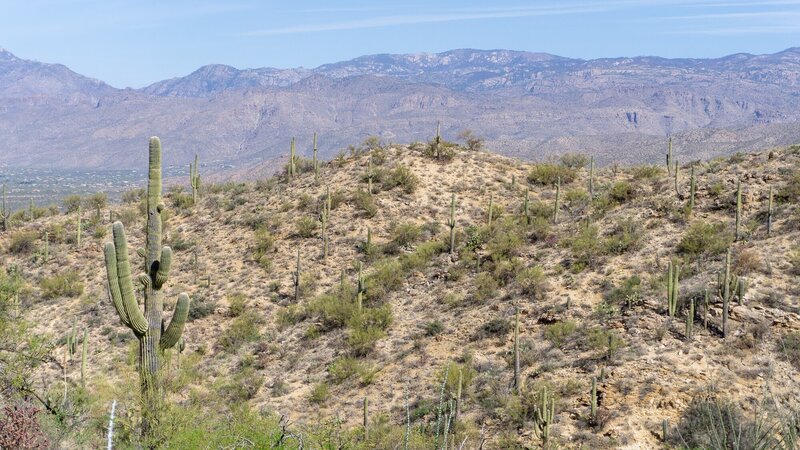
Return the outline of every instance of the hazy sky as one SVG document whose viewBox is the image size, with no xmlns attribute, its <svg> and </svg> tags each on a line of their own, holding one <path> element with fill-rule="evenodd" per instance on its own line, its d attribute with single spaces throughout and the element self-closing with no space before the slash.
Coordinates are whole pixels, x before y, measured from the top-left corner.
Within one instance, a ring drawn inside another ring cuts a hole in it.
<svg viewBox="0 0 800 450">
<path fill-rule="evenodd" d="M 387 53 L 438 52 L 455 48 L 510 49 L 552 53 L 564 56 L 586 58 L 646 55 L 673 57 L 711 57 L 740 52 L 771 53 L 800 44 L 800 0 L 725 0 L 689 1 L 672 0 L 538 1 L 500 0 L 481 2 L 469 0 L 346 1 L 166 0 L 0 0 L 0 45 L 22 58 L 61 63 L 80 73 L 103 80 L 117 87 L 140 87 L 161 79 L 185 75 L 206 64 L 221 63 L 239 67 L 313 67 L 366 54 Z"/>
</svg>

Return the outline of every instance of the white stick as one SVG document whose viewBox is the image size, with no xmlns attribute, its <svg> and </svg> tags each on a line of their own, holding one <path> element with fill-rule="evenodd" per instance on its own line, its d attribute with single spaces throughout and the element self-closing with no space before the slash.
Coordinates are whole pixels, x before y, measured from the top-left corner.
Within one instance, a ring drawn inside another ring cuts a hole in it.
<svg viewBox="0 0 800 450">
<path fill-rule="evenodd" d="M 108 431 L 108 435 L 107 450 L 112 450 L 112 443 L 113 431 L 115 411 L 116 404 L 116 400 L 113 400 L 112 404 L 110 417 Z"/>
</svg>

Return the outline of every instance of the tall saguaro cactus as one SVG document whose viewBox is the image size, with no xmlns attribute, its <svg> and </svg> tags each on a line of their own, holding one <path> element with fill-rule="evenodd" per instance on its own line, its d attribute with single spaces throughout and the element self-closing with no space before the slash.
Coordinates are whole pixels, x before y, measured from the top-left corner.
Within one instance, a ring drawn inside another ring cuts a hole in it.
<svg viewBox="0 0 800 450">
<path fill-rule="evenodd" d="M 290 158 L 288 168 L 288 174 L 289 178 L 295 177 L 296 168 L 295 163 L 296 165 L 295 158 L 295 138 L 293 137 L 291 141 L 290 152 Z"/>
<path fill-rule="evenodd" d="M 2 189 L 2 207 L 0 210 L 0 220 L 2 223 L 2 231 L 8 231 L 8 220 L 10 217 L 10 212 L 7 206 L 7 199 L 6 186 L 7 185 L 3 184 Z"/>
<path fill-rule="evenodd" d="M 192 198 L 193 204 L 196 204 L 200 185 L 200 181 L 198 160 L 198 156 L 195 154 L 194 164 L 190 164 L 189 170 L 190 174 L 190 183 L 192 190 Z"/>
<path fill-rule="evenodd" d="M 673 156 L 672 151 L 672 139 L 673 138 L 669 137 L 668 142 L 668 150 L 666 156 L 666 163 L 668 171 L 668 174 L 671 175 L 672 173 Z"/>
<path fill-rule="evenodd" d="M 767 226 L 767 236 L 770 236 L 772 228 L 773 218 L 773 189 L 770 185 L 768 197 L 768 203 Z"/>
<path fill-rule="evenodd" d="M 738 241 L 741 239 L 740 229 L 741 225 L 742 205 L 742 197 L 741 180 L 737 180 L 736 203 L 735 229 L 735 240 Z"/>
<path fill-rule="evenodd" d="M 455 228 L 456 224 L 455 217 L 455 193 L 453 193 L 451 199 L 450 213 L 450 217 L 447 224 L 450 229 L 450 241 L 449 252 L 452 256 L 455 250 Z"/>
<path fill-rule="evenodd" d="M 113 242 L 106 243 L 104 251 L 110 297 L 122 323 L 131 329 L 139 342 L 139 374 L 143 403 L 142 432 L 146 438 L 154 439 L 159 420 L 163 398 L 162 377 L 162 361 L 163 351 L 173 347 L 181 337 L 188 314 L 190 300 L 186 293 L 180 293 L 171 321 L 164 329 L 163 307 L 164 293 L 162 289 L 168 279 L 173 251 L 167 246 L 162 247 L 162 215 L 164 207 L 161 196 L 162 181 L 161 172 L 161 143 L 157 137 L 151 137 L 149 145 L 149 179 L 147 193 L 147 217 L 144 272 L 136 278 L 144 293 L 144 311 L 140 311 L 135 294 L 124 226 L 120 221 L 113 224 Z"/>
<path fill-rule="evenodd" d="M 313 137 L 313 167 L 315 178 L 315 182 L 318 182 L 319 170 L 318 154 L 317 141 L 317 134 L 318 133 L 314 132 Z"/>
<path fill-rule="evenodd" d="M 726 255 L 725 264 L 723 295 L 722 328 L 722 334 L 723 338 L 727 337 L 728 333 L 729 302 L 730 298 L 730 288 L 729 286 L 731 262 L 731 248 L 729 248 Z"/>
</svg>

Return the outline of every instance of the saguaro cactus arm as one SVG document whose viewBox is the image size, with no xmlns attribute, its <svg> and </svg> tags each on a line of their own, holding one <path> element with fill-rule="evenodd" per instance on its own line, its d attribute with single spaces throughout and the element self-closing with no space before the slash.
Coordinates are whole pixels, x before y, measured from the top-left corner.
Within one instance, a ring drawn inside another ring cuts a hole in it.
<svg viewBox="0 0 800 450">
<path fill-rule="evenodd" d="M 188 316 L 190 300 L 188 294 L 184 293 L 181 293 L 178 298 L 175 310 L 169 324 L 164 332 L 163 332 L 159 342 L 159 347 L 163 350 L 171 348 L 177 344 L 181 337 Z"/>
<path fill-rule="evenodd" d="M 124 227 L 121 222 L 115 222 L 112 228 L 114 243 L 107 243 L 104 250 L 109 287 L 113 304 L 122 322 L 138 335 L 145 334 L 148 328 L 148 323 L 138 306 L 134 295 L 130 264 Z"/>
</svg>

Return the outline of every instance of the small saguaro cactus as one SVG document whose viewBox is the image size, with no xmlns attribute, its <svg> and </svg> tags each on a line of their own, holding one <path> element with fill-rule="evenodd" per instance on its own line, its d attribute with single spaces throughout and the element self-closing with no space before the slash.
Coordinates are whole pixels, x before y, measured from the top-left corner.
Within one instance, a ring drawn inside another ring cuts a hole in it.
<svg viewBox="0 0 800 450">
<path fill-rule="evenodd" d="M 29 216 L 29 220 L 32 221 L 34 220 L 34 203 L 32 198 L 33 197 L 29 198 L 29 206 L 28 210 Z"/>
<path fill-rule="evenodd" d="M 494 210 L 493 203 L 493 193 L 490 193 L 489 205 L 488 210 L 488 225 L 490 226 L 492 225 L 493 217 L 493 208 Z"/>
<path fill-rule="evenodd" d="M 318 151 L 317 144 L 317 132 L 314 132 L 313 137 L 313 159 L 312 164 L 314 172 L 315 178 L 315 182 L 318 181 L 319 171 Z"/>
<path fill-rule="evenodd" d="M 673 138 L 669 137 L 668 142 L 668 148 L 666 156 L 666 163 L 668 171 L 668 174 L 671 175 L 672 173 L 673 156 L 672 151 L 672 139 Z"/>
<path fill-rule="evenodd" d="M 363 402 L 363 423 L 364 435 L 365 439 L 368 438 L 368 419 L 369 415 L 368 406 L 369 405 L 367 397 L 364 397 Z"/>
<path fill-rule="evenodd" d="M 8 220 L 10 217 L 10 211 L 7 206 L 7 197 L 6 186 L 7 185 L 3 184 L 2 189 L 2 208 L 0 208 L 0 220 L 2 224 L 2 231 L 8 231 Z"/>
<path fill-rule="evenodd" d="M 192 189 L 192 200 L 193 204 L 196 204 L 200 185 L 199 166 L 197 153 L 194 160 L 194 164 L 190 163 L 189 168 L 190 185 Z"/>
<path fill-rule="evenodd" d="M 741 180 L 737 180 L 736 203 L 735 231 L 735 240 L 739 241 L 741 237 L 740 232 L 741 223 L 742 205 L 742 199 Z"/>
<path fill-rule="evenodd" d="M 597 405 L 598 401 L 597 386 L 597 380 L 594 376 L 592 379 L 590 397 L 591 395 L 590 402 L 590 419 L 591 423 L 597 423 Z"/>
<path fill-rule="evenodd" d="M 452 255 L 455 249 L 455 228 L 456 224 L 455 215 L 455 193 L 453 193 L 451 197 L 450 214 L 447 224 L 450 230 L 450 240 L 449 253 Z"/>
<path fill-rule="evenodd" d="M 535 409 L 534 416 L 534 423 L 535 431 L 542 439 L 543 443 L 547 443 L 549 439 L 550 429 L 554 420 L 555 400 L 549 395 L 546 387 L 544 387 L 541 393 L 541 405 Z"/>
<path fill-rule="evenodd" d="M 142 432 L 146 439 L 154 435 L 163 408 L 162 363 L 164 350 L 171 348 L 177 343 L 183 332 L 189 310 L 189 297 L 185 292 L 179 295 L 170 324 L 164 328 L 163 306 L 164 298 L 163 288 L 168 280 L 172 259 L 172 250 L 167 246 L 162 246 L 162 216 L 164 208 L 161 196 L 162 185 L 161 168 L 161 143 L 157 137 L 151 137 L 149 145 L 149 178 L 147 192 L 147 223 L 145 236 L 144 265 L 145 272 L 139 275 L 136 280 L 144 295 L 144 313 L 140 310 L 136 299 L 124 227 L 121 222 L 115 222 L 112 227 L 113 241 L 106 244 L 104 250 L 109 293 L 114 307 L 122 323 L 133 331 L 139 343 L 139 361 L 138 366 L 143 403 Z"/>
<path fill-rule="evenodd" d="M 591 157 L 590 155 L 589 177 L 589 192 L 591 197 L 593 198 L 594 196 L 594 169 L 595 167 L 593 154 Z"/>
<path fill-rule="evenodd" d="M 558 177 L 558 181 L 556 183 L 556 203 L 553 209 L 553 223 L 558 223 L 558 210 L 561 209 L 561 177 Z"/>
<path fill-rule="evenodd" d="M 45 264 L 48 263 L 49 259 L 49 232 L 45 230 L 44 238 L 43 247 L 43 260 Z"/>
<path fill-rule="evenodd" d="M 677 198 L 680 199 L 681 195 L 679 187 L 679 166 L 677 160 L 676 160 L 674 164 L 674 187 L 676 194 Z"/>
<path fill-rule="evenodd" d="M 772 227 L 773 219 L 773 189 L 771 185 L 769 189 L 768 199 L 767 222 L 767 236 L 770 236 Z"/>
<path fill-rule="evenodd" d="M 373 161 L 371 153 L 368 158 L 368 169 L 367 174 L 368 188 L 367 193 L 371 196 L 373 192 L 372 185 L 374 175 L 373 168 Z"/>
<path fill-rule="evenodd" d="M 687 340 L 691 340 L 693 333 L 693 327 L 695 312 L 695 299 L 691 297 L 690 301 L 689 308 L 686 315 L 686 328 L 685 333 Z"/>
<path fill-rule="evenodd" d="M 728 333 L 729 299 L 730 301 L 730 286 L 729 286 L 731 262 L 731 249 L 729 248 L 726 255 L 725 266 L 725 272 L 723 283 L 723 300 L 722 323 L 722 332 L 723 338 L 727 337 Z"/>
<path fill-rule="evenodd" d="M 295 138 L 293 137 L 291 141 L 290 148 L 290 155 L 288 167 L 288 174 L 289 178 L 294 177 L 296 173 L 295 156 Z"/>
<path fill-rule="evenodd" d="M 517 306 L 515 314 L 514 339 L 514 383 L 516 392 L 518 396 L 521 395 L 521 376 L 519 342 L 519 309 Z"/>
<path fill-rule="evenodd" d="M 461 410 L 462 394 L 463 376 L 463 370 L 459 369 L 457 389 L 455 401 L 455 406 L 454 423 L 458 418 L 460 414 Z"/>
<path fill-rule="evenodd" d="M 359 260 L 358 266 L 357 283 L 357 310 L 360 312 L 363 308 L 363 296 L 366 287 L 362 269 L 362 264 Z"/>
<path fill-rule="evenodd" d="M 300 292 L 301 267 L 300 254 L 300 250 L 298 247 L 296 254 L 296 268 L 292 275 L 293 284 L 294 288 L 294 296 L 295 302 L 299 302 Z"/>
<path fill-rule="evenodd" d="M 668 294 L 668 313 L 669 317 L 674 317 L 677 309 L 677 303 L 679 295 L 679 280 L 680 266 L 670 261 L 668 267 L 668 286 L 667 290 Z"/>
<path fill-rule="evenodd" d="M 440 143 L 441 145 L 440 128 L 441 124 L 440 121 L 437 121 L 437 126 L 436 135 L 433 142 L 434 149 L 433 153 L 435 158 L 439 158 L 440 156 Z"/>
<path fill-rule="evenodd" d="M 695 206 L 696 188 L 696 183 L 694 166 L 691 166 L 690 171 L 690 190 L 689 207 L 689 211 L 692 212 Z"/>
<path fill-rule="evenodd" d="M 322 209 L 320 213 L 320 219 L 322 231 L 323 251 L 323 259 L 327 261 L 328 251 L 328 245 L 329 239 L 327 233 L 327 226 L 329 222 L 332 201 L 331 198 L 329 187 L 326 187 L 326 196 L 322 206 Z"/>
<path fill-rule="evenodd" d="M 708 288 L 705 288 L 704 292 L 704 296 L 703 319 L 703 325 L 704 329 L 708 330 L 708 315 L 710 299 L 709 292 Z"/>
</svg>

